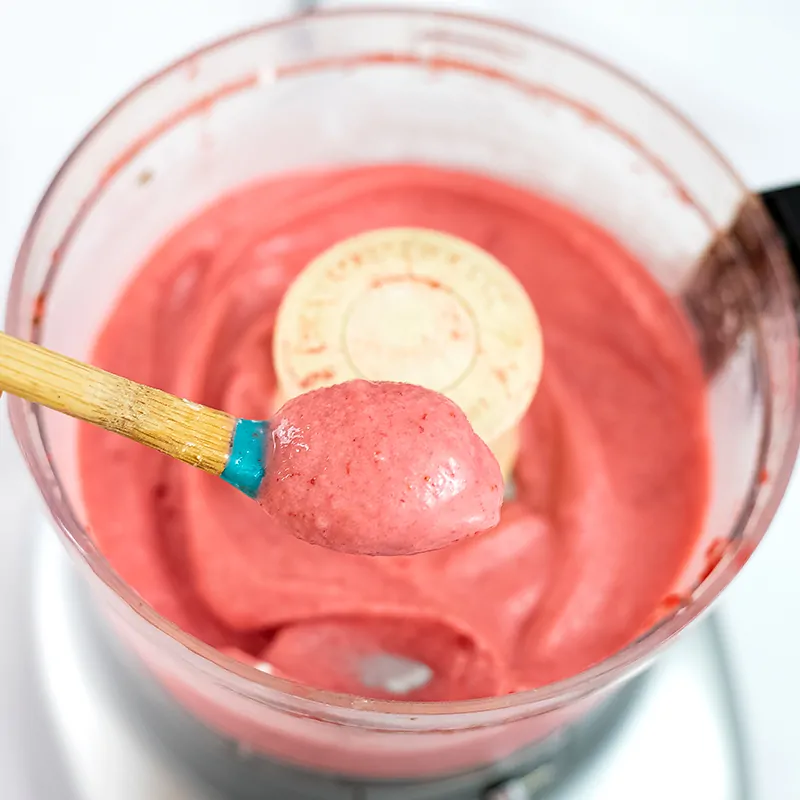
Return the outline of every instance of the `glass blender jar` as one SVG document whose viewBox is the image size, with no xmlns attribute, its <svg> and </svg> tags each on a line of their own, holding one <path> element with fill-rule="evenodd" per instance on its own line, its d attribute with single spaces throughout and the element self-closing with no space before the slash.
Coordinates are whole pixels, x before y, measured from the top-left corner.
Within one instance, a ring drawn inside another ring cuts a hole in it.
<svg viewBox="0 0 800 800">
<path fill-rule="evenodd" d="M 703 612 L 737 573 L 763 536 L 785 489 L 798 449 L 797 354 L 794 289 L 786 258 L 763 211 L 721 156 L 683 118 L 634 81 L 572 47 L 518 26 L 448 13 L 386 9 L 319 13 L 255 28 L 200 50 L 142 83 L 115 106 L 73 151 L 50 186 L 28 229 L 14 272 L 6 324 L 7 331 L 84 360 L 110 307 L 154 244 L 188 216 L 234 186 L 280 172 L 317 167 L 388 162 L 427 163 L 481 172 L 522 185 L 570 206 L 608 230 L 644 263 L 667 292 L 685 305 L 694 324 L 708 372 L 713 476 L 710 507 L 702 539 L 677 588 L 680 598 L 647 632 L 619 653 L 577 676 L 531 691 L 489 699 L 433 703 L 371 700 L 316 690 L 256 670 L 216 651 L 159 616 L 113 572 L 87 530 L 77 471 L 76 422 L 11 398 L 13 432 L 42 492 L 59 535 L 111 627 L 128 649 L 186 708 L 213 729 L 260 753 L 314 770 L 362 778 L 423 780 L 463 772 L 503 758 L 578 720 L 647 666 L 668 642 Z"/>
</svg>

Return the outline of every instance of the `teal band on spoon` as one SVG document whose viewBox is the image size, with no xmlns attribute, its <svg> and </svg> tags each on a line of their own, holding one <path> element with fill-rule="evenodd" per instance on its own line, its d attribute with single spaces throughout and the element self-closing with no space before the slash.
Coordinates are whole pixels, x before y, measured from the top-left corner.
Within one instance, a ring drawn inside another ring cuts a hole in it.
<svg viewBox="0 0 800 800">
<path fill-rule="evenodd" d="M 267 421 L 239 419 L 235 424 L 229 459 L 225 468 L 219 477 L 254 500 L 257 496 L 265 473 L 266 461 L 265 456 L 269 426 Z"/>
</svg>

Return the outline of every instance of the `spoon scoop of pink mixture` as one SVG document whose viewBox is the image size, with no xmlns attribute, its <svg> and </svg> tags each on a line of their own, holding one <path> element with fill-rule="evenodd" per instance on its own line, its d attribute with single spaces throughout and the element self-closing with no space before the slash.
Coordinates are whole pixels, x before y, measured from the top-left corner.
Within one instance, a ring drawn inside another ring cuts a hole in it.
<svg viewBox="0 0 800 800">
<path fill-rule="evenodd" d="M 300 395 L 284 405 L 270 421 L 271 449 L 258 499 L 263 508 L 298 538 L 339 551 L 375 555 L 404 555 L 438 549 L 497 525 L 503 497 L 503 481 L 499 465 L 488 446 L 479 438 L 458 406 L 439 393 L 412 384 L 353 380 Z"/>
<path fill-rule="evenodd" d="M 217 476 L 254 499 L 290 533 L 308 542 L 344 552 L 378 555 L 412 554 L 440 548 L 498 524 L 503 496 L 503 481 L 498 463 L 457 406 L 439 393 L 410 384 L 354 380 L 300 395 L 284 405 L 271 421 L 245 420 L 145 386 L 0 332 L 0 390 L 115 432 Z"/>
</svg>

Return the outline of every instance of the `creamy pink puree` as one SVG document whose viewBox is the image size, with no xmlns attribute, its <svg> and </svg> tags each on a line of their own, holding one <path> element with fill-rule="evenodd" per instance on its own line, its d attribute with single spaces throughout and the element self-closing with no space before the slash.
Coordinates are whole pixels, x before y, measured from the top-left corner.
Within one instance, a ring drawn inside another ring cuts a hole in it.
<svg viewBox="0 0 800 800">
<path fill-rule="evenodd" d="M 272 444 L 258 502 L 283 528 L 304 541 L 344 552 L 372 555 L 407 555 L 439 549 L 498 524 L 503 496 L 503 478 L 498 463 L 488 446 L 476 435 L 461 408 L 437 392 L 410 384 L 354 380 L 303 394 L 285 404 L 270 421 Z"/>
<path fill-rule="evenodd" d="M 114 567 L 157 611 L 197 637 L 244 660 L 269 662 L 273 671 L 317 686 L 379 697 L 395 696 L 380 688 L 366 690 L 359 681 L 357 663 L 363 654 L 386 652 L 429 665 L 433 679 L 403 696 L 408 699 L 439 700 L 504 694 L 571 676 L 624 647 L 651 623 L 699 535 L 707 503 L 708 465 L 704 383 L 698 356 L 685 319 L 636 260 L 609 235 L 572 212 L 533 194 L 480 176 L 416 166 L 378 166 L 276 178 L 226 197 L 172 234 L 148 259 L 113 311 L 95 346 L 96 364 L 246 418 L 270 418 L 275 411 L 271 340 L 276 309 L 293 276 L 323 249 L 346 237 L 380 227 L 417 226 L 453 233 L 485 248 L 515 273 L 532 298 L 544 330 L 545 366 L 538 394 L 523 422 L 521 450 L 515 473 L 517 499 L 504 505 L 499 527 L 442 549 L 413 556 L 377 557 L 344 554 L 297 540 L 266 517 L 257 505 L 218 479 L 91 426 L 81 430 L 80 455 L 85 500 L 95 540 Z"/>
</svg>

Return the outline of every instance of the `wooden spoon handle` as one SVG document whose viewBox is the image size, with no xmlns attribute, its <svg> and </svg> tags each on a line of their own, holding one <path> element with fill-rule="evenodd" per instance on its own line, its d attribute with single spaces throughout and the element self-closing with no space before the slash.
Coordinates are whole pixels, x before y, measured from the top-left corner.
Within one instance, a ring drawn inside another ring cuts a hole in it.
<svg viewBox="0 0 800 800">
<path fill-rule="evenodd" d="M 214 475 L 220 475 L 228 462 L 236 419 L 226 413 L 190 402 L 154 388 L 137 383 L 0 332 L 0 390 L 125 436 Z"/>
</svg>

